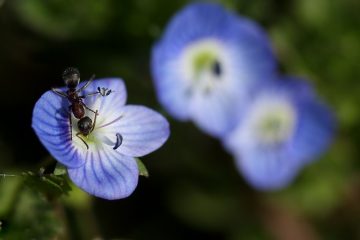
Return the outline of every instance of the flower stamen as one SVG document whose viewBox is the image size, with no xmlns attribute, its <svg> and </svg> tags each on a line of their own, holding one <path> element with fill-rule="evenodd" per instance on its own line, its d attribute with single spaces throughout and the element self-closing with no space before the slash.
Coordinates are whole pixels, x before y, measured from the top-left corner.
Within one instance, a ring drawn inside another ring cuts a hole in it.
<svg viewBox="0 0 360 240">
<path fill-rule="evenodd" d="M 116 122 L 122 118 L 124 117 L 124 115 L 120 115 L 120 116 L 113 120 L 108 123 L 102 125 L 96 128 L 98 129 L 109 126 L 110 125 Z"/>
<path fill-rule="evenodd" d="M 119 147 L 121 146 L 123 139 L 122 135 L 120 133 L 116 133 L 116 137 L 117 137 L 115 145 L 113 148 L 115 150 Z"/>
</svg>

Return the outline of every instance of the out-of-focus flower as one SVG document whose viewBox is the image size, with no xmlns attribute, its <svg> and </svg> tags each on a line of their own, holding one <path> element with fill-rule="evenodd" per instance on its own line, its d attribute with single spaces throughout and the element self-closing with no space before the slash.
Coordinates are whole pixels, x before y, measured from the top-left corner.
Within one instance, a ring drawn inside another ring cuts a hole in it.
<svg viewBox="0 0 360 240">
<path fill-rule="evenodd" d="M 293 78 L 289 78 L 266 86 L 255 95 L 253 101 L 248 105 L 243 117 L 233 132 L 229 135 L 225 141 L 225 145 L 235 157 L 238 169 L 244 176 L 250 184 L 256 188 L 265 190 L 278 189 L 287 186 L 296 175 L 301 168 L 313 160 L 327 148 L 333 137 L 335 122 L 332 114 L 325 105 L 318 101 L 310 86 L 303 82 Z"/>
<path fill-rule="evenodd" d="M 131 105 L 125 105 L 126 99 L 126 90 L 123 81 L 119 79 L 103 79 L 94 81 L 83 93 L 85 94 L 97 91 L 97 87 L 103 87 L 112 90 L 111 94 L 103 97 L 99 94 L 85 98 L 84 102 L 90 109 L 98 110 L 95 127 L 89 135 L 81 138 L 87 143 L 89 149 L 76 135 L 79 131 L 77 125 L 77 120 L 72 115 L 72 140 L 70 135 L 69 106 L 68 100 L 57 95 L 50 91 L 43 94 L 36 104 L 33 113 L 32 126 L 40 140 L 54 158 L 67 167 L 70 179 L 78 186 L 90 194 L 107 199 L 120 199 L 128 196 L 133 192 L 137 185 L 139 173 L 135 157 L 141 157 L 159 148 L 167 139 L 169 135 L 169 125 L 166 119 L 156 112 L 143 106 Z M 87 111 L 85 115 L 94 119 L 94 113 Z M 113 148 L 119 140 L 121 135 L 121 144 L 117 149 Z M 81 82 L 80 87 L 85 84 Z"/>
<path fill-rule="evenodd" d="M 275 74 L 276 62 L 267 36 L 257 24 L 245 18 L 237 16 L 233 13 L 226 10 L 218 4 L 204 3 L 196 3 L 188 6 L 175 15 L 167 27 L 160 41 L 154 46 L 152 54 L 152 71 L 159 100 L 168 111 L 176 118 L 180 120 L 192 120 L 203 130 L 212 136 L 222 136 L 234 127 L 237 121 L 237 117 L 240 107 L 249 93 L 259 83 L 267 80 L 271 75 Z"/>
</svg>

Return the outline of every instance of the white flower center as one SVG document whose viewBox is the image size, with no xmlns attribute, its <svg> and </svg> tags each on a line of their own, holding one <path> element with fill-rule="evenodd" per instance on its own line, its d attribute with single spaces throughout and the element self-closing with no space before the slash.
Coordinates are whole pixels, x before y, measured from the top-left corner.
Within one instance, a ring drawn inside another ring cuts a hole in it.
<svg viewBox="0 0 360 240">
<path fill-rule="evenodd" d="M 208 93 L 212 91 L 216 86 L 220 84 L 225 84 L 222 82 L 226 81 L 227 69 L 226 69 L 228 58 L 225 50 L 222 44 L 218 40 L 212 39 L 203 39 L 205 40 L 200 40 L 186 47 L 182 54 L 180 58 L 180 62 L 181 70 L 185 80 L 189 82 L 191 86 L 195 88 L 194 90 L 198 90 L 204 93 Z"/>
<path fill-rule="evenodd" d="M 94 111 L 99 110 L 95 123 L 95 113 L 89 110 L 85 109 L 85 113 L 84 117 L 86 116 L 90 118 L 93 124 L 95 124 L 94 128 L 88 135 L 80 134 L 80 131 L 78 127 L 78 123 L 80 120 L 75 118 L 72 113 L 72 141 L 75 147 L 79 149 L 91 151 L 98 149 L 96 148 L 101 148 L 103 144 L 108 144 L 106 145 L 114 146 L 116 139 L 116 134 L 114 133 L 113 139 L 109 139 L 105 136 L 108 130 L 112 130 L 105 126 L 107 121 L 108 123 L 110 119 L 117 118 L 114 116 L 105 116 L 105 113 L 100 110 L 99 108 L 101 101 L 102 96 L 97 96 L 95 101 L 90 104 L 86 106 Z M 87 144 L 89 148 L 88 150 L 86 144 Z"/>
<path fill-rule="evenodd" d="M 283 99 L 264 99 L 260 102 L 255 104 L 254 109 L 250 117 L 253 121 L 253 130 L 255 130 L 255 136 L 261 143 L 266 144 L 275 144 L 282 143 L 288 140 L 293 134 L 296 122 L 296 113 L 292 105 Z"/>
</svg>

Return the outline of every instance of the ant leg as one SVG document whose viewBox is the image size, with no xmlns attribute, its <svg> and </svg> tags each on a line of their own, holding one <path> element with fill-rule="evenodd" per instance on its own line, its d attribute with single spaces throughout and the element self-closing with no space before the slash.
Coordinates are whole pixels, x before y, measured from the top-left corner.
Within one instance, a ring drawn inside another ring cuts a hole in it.
<svg viewBox="0 0 360 240">
<path fill-rule="evenodd" d="M 96 112 L 88 107 L 87 108 L 86 104 L 82 103 L 83 106 L 88 110 L 94 113 L 95 115 Z"/>
<path fill-rule="evenodd" d="M 70 125 L 70 139 L 72 142 L 72 117 L 71 113 L 72 111 L 71 110 L 72 106 L 69 106 L 69 112 L 68 113 L 70 114 L 68 114 Z"/>
<path fill-rule="evenodd" d="M 50 89 L 56 94 L 62 97 L 66 97 L 67 98 L 68 97 L 66 93 L 60 91 L 54 88 Z"/>
<path fill-rule="evenodd" d="M 98 109 L 97 111 L 96 109 L 95 114 L 93 125 L 90 131 L 91 133 L 94 129 L 96 124 L 97 114 L 98 116 Z"/>
<path fill-rule="evenodd" d="M 86 145 L 87 151 L 89 148 L 89 146 L 88 145 L 83 138 L 80 137 L 81 132 L 77 133 L 76 136 Z"/>
<path fill-rule="evenodd" d="M 94 80 L 95 76 L 95 74 L 93 74 L 86 84 L 82 86 L 82 87 L 75 91 L 78 93 L 82 91 L 89 86 L 90 83 Z"/>
</svg>

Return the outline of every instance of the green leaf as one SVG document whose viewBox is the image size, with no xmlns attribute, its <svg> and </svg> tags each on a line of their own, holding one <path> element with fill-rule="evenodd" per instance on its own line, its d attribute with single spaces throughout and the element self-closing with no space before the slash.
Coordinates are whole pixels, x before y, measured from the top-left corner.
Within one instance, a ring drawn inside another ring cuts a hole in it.
<svg viewBox="0 0 360 240">
<path fill-rule="evenodd" d="M 34 189 L 50 197 L 58 197 L 64 194 L 67 195 L 71 188 L 66 177 L 66 175 L 44 174 L 41 168 L 38 174 L 36 174 L 30 171 L 26 172 L 22 174 L 24 178 L 25 182 L 25 184 Z"/>
<path fill-rule="evenodd" d="M 54 175 L 58 176 L 61 175 L 65 175 L 67 174 L 67 170 L 65 166 L 59 163 L 58 164 L 57 162 L 56 167 L 54 171 Z"/>
<path fill-rule="evenodd" d="M 149 177 L 149 173 L 146 167 L 142 161 L 138 158 L 135 158 L 138 166 L 139 172 L 139 174 L 140 176 Z"/>
</svg>

